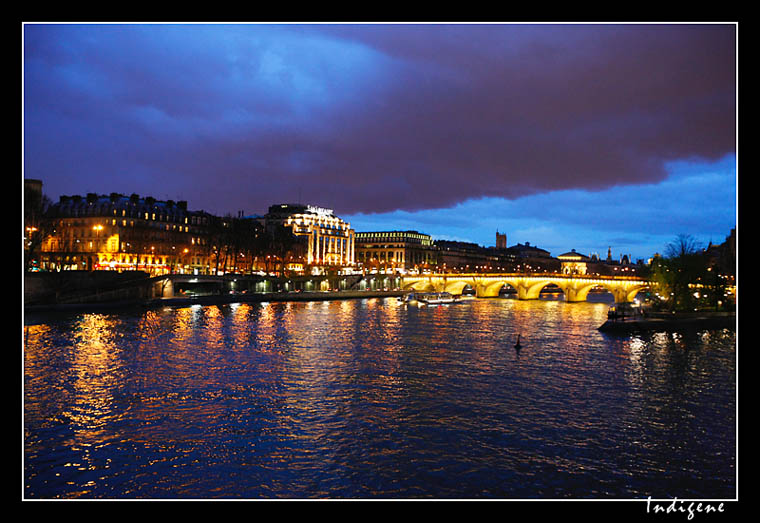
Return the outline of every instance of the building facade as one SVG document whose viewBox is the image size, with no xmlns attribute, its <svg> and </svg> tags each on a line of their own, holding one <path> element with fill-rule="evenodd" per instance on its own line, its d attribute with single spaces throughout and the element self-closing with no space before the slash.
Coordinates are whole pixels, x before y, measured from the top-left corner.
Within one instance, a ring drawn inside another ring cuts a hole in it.
<svg viewBox="0 0 760 523">
<path fill-rule="evenodd" d="M 53 228 L 40 247 L 40 265 L 42 270 L 141 270 L 153 275 L 172 273 L 207 273 L 209 266 L 209 255 L 207 247 L 207 231 L 211 216 L 202 212 L 187 211 L 187 202 L 161 201 L 151 197 L 127 196 L 116 193 L 107 196 L 90 193 L 86 196 L 63 196 L 48 209 L 47 216 L 51 221 Z"/>
<path fill-rule="evenodd" d="M 266 230 L 275 236 L 277 228 L 287 228 L 297 241 L 287 254 L 291 268 L 297 270 L 299 265 L 306 271 L 315 272 L 325 269 L 351 267 L 355 265 L 355 232 L 347 222 L 334 215 L 333 210 L 310 205 L 292 204 L 271 205 L 263 220 Z"/>
<path fill-rule="evenodd" d="M 410 230 L 406 231 L 390 231 L 360 232 L 356 233 L 356 260 L 366 269 L 388 270 L 395 271 L 422 270 L 429 269 L 437 264 L 437 252 L 431 236 L 415 231 Z"/>
<path fill-rule="evenodd" d="M 573 248 L 572 251 L 558 256 L 557 258 L 561 261 L 561 271 L 563 274 L 574 275 L 583 275 L 587 274 L 587 263 L 592 259 L 585 255 L 580 253 L 578 253 Z"/>
</svg>

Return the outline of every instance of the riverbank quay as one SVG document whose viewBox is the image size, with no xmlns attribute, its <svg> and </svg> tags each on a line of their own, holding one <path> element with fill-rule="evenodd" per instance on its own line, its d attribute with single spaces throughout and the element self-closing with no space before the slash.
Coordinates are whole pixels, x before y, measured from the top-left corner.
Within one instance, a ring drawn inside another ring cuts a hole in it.
<svg viewBox="0 0 760 523">
<path fill-rule="evenodd" d="M 695 312 L 661 313 L 649 313 L 645 316 L 638 316 L 622 319 L 609 319 L 597 329 L 606 333 L 627 333 L 639 331 L 670 331 L 682 329 L 708 329 L 729 328 L 736 329 L 736 312 L 723 312 L 697 311 Z"/>
<path fill-rule="evenodd" d="M 188 297 L 155 298 L 146 300 L 129 300 L 105 302 L 58 304 L 24 305 L 24 315 L 30 315 L 46 313 L 72 312 L 76 313 L 87 312 L 108 312 L 126 310 L 159 308 L 164 307 L 185 307 L 195 305 L 222 305 L 236 303 L 293 302 L 337 300 L 396 297 L 403 296 L 404 291 L 392 291 L 369 290 L 365 291 L 331 291 L 297 292 L 245 293 L 209 295 L 199 295 Z"/>
</svg>

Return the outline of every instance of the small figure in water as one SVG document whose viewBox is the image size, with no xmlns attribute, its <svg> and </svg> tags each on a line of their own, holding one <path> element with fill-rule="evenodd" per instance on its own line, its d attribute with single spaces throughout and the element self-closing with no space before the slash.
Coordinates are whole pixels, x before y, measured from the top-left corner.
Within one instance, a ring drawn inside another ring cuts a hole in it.
<svg viewBox="0 0 760 523">
<path fill-rule="evenodd" d="M 515 350 L 519 352 L 521 348 L 520 339 L 520 334 L 518 334 L 518 337 L 517 342 L 514 346 Z"/>
</svg>

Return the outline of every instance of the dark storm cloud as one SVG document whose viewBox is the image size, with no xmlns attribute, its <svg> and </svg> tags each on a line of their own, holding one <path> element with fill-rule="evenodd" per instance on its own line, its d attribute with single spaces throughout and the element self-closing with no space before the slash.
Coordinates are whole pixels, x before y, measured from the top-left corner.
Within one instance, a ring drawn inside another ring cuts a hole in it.
<svg viewBox="0 0 760 523">
<path fill-rule="evenodd" d="M 25 30 L 25 176 L 44 180 L 48 194 L 121 191 L 189 199 L 192 207 L 219 212 L 262 212 L 270 203 L 300 199 L 331 207 L 344 214 L 446 207 L 471 198 L 490 197 L 514 198 L 553 190 L 576 189 L 600 190 L 618 185 L 649 183 L 665 178 L 665 162 L 690 158 L 716 159 L 735 150 L 735 27 L 720 25 L 426 25 L 66 26 L 27 26 Z"/>
</svg>

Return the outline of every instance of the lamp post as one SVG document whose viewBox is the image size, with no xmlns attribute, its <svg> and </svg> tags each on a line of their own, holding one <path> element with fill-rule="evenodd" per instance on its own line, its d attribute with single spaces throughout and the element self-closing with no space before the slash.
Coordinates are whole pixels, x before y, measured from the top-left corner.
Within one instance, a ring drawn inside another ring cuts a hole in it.
<svg viewBox="0 0 760 523">
<path fill-rule="evenodd" d="M 100 252 L 99 241 L 99 233 L 103 228 L 102 224 L 98 224 L 94 226 L 93 225 L 93 229 L 96 233 L 96 237 L 95 248 L 94 250 L 96 254 Z M 98 262 L 99 264 L 99 260 L 98 258 Z"/>
</svg>

